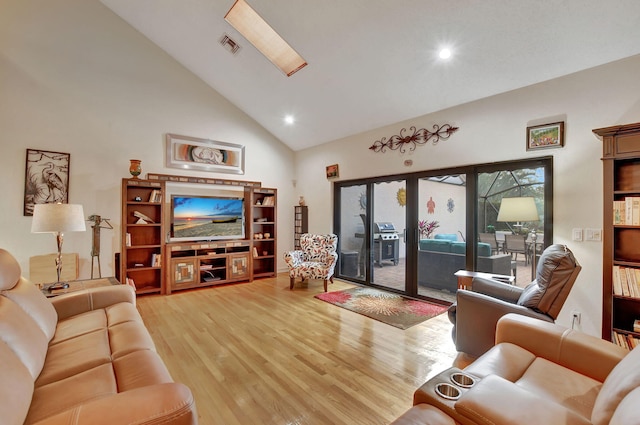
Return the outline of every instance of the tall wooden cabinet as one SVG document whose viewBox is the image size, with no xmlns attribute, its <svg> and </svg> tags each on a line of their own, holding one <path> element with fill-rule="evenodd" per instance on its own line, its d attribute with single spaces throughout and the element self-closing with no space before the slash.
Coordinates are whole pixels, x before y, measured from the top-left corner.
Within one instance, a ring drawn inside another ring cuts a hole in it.
<svg viewBox="0 0 640 425">
<path fill-rule="evenodd" d="M 122 179 L 122 208 L 121 225 L 122 249 L 120 257 L 120 278 L 123 283 L 133 281 L 137 294 L 152 293 L 162 293 L 164 286 L 163 282 L 162 263 L 164 255 L 165 237 L 163 210 L 163 199 L 165 195 L 165 184 L 161 181 L 151 181 L 139 179 Z"/>
<path fill-rule="evenodd" d="M 300 247 L 300 236 L 304 233 L 308 232 L 308 206 L 294 206 L 294 249 L 299 251 Z"/>
<path fill-rule="evenodd" d="M 629 202 L 634 197 L 640 197 L 640 123 L 596 129 L 592 131 L 603 139 L 603 184 L 604 188 L 603 235 L 603 299 L 602 338 L 616 342 L 622 345 L 631 338 L 640 338 L 640 332 L 634 332 L 634 321 L 640 318 L 640 281 L 633 278 L 640 275 L 640 225 L 636 224 L 638 220 L 624 220 L 624 224 L 620 224 L 620 217 L 614 214 L 614 202 Z M 636 284 L 638 288 L 621 286 L 621 278 L 627 280 L 626 285 Z"/>
<path fill-rule="evenodd" d="M 248 227 L 247 236 L 252 242 L 252 266 L 253 278 L 268 277 L 276 276 L 277 270 L 277 189 L 248 187 L 245 190 L 245 199 L 248 199 Z"/>
</svg>

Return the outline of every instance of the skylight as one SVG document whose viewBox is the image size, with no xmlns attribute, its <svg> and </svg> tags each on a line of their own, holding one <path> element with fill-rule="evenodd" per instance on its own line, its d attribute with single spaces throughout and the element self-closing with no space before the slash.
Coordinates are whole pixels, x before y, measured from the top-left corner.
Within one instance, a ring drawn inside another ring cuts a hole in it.
<svg viewBox="0 0 640 425">
<path fill-rule="evenodd" d="M 290 76 L 307 65 L 306 61 L 254 10 L 247 4 L 245 0 L 237 0 L 225 16 L 225 20 L 232 26 L 252 44 L 264 55 L 288 76 Z"/>
</svg>

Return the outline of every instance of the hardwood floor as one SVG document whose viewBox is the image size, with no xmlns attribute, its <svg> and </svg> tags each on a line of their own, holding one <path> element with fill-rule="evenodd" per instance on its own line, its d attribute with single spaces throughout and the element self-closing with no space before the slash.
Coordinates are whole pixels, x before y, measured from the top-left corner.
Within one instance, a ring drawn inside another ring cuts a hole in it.
<svg viewBox="0 0 640 425">
<path fill-rule="evenodd" d="M 316 299 L 314 295 L 323 291 L 322 281 L 312 281 L 308 286 L 297 281 L 294 290 L 290 292 L 288 275 L 280 274 L 277 278 L 257 280 L 253 282 L 177 293 L 167 296 L 152 295 L 139 297 L 137 305 L 161 355 L 175 380 L 187 384 L 194 393 L 201 425 L 222 424 L 228 425 L 265 424 L 309 425 L 314 424 L 388 424 L 412 405 L 412 393 L 430 377 L 451 366 L 457 354 L 450 336 L 451 326 L 445 313 L 404 331 Z M 355 285 L 337 280 L 328 291 L 345 289 Z"/>
</svg>

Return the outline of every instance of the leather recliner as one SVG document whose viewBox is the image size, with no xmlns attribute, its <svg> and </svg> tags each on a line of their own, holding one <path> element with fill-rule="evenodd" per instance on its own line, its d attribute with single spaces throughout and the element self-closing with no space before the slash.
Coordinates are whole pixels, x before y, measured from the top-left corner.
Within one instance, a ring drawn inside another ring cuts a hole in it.
<svg viewBox="0 0 640 425">
<path fill-rule="evenodd" d="M 454 425 L 459 424 L 530 425 L 639 425 L 638 407 L 640 403 L 640 349 L 636 348 L 631 352 L 608 341 L 552 323 L 516 314 L 507 314 L 498 321 L 495 346 L 462 370 L 452 367 L 435 376 L 415 391 L 412 406 L 391 425 Z M 472 380 L 463 386 L 453 383 L 453 374 L 461 373 Z M 439 396 L 436 388 L 449 397 Z"/>
<path fill-rule="evenodd" d="M 461 289 L 457 291 L 456 302 L 448 310 L 449 319 L 454 324 L 452 335 L 457 351 L 476 357 L 480 356 L 494 345 L 496 325 L 500 317 L 508 313 L 515 313 L 550 322 L 555 321 L 581 269 L 572 252 L 565 245 L 555 244 L 546 248 L 542 254 L 536 268 L 536 279 L 524 288 L 518 287 L 494 280 L 475 277 L 470 290 Z"/>
</svg>

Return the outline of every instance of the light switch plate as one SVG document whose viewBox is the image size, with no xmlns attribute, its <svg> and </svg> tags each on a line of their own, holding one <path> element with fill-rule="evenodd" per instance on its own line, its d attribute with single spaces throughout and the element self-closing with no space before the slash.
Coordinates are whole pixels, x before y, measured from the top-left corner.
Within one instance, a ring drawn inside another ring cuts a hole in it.
<svg viewBox="0 0 640 425">
<path fill-rule="evenodd" d="M 580 228 L 574 228 L 572 232 L 572 240 L 575 241 L 582 241 L 583 239 L 583 230 Z"/>
<path fill-rule="evenodd" d="M 591 229 L 586 229 L 586 240 L 589 241 L 601 241 L 602 239 L 602 233 L 601 229 L 597 229 L 589 228 Z"/>
</svg>

